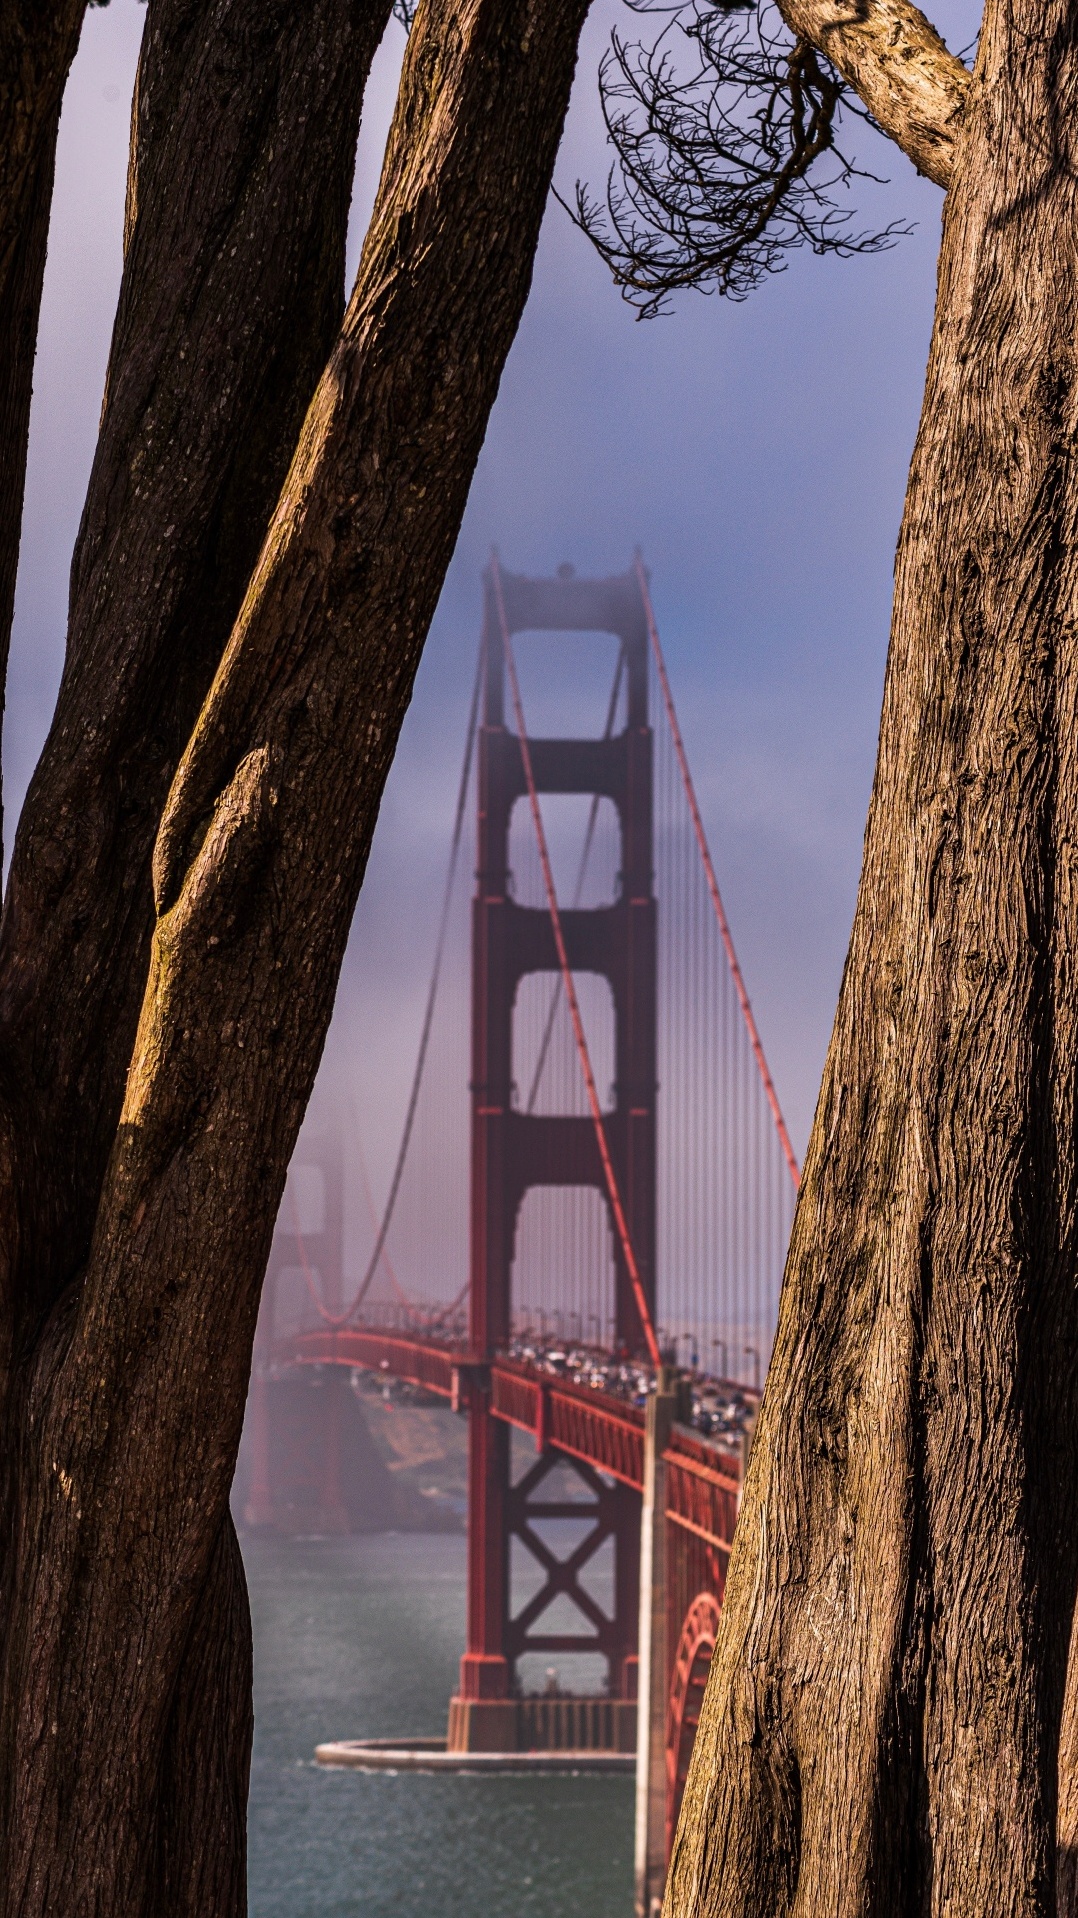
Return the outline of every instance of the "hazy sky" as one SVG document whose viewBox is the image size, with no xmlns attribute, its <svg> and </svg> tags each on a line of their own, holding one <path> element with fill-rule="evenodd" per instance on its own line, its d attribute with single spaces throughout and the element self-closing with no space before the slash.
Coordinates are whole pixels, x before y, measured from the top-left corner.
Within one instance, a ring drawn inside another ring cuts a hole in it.
<svg viewBox="0 0 1078 1918">
<path fill-rule="evenodd" d="M 511 570 L 545 572 L 570 559 L 581 573 L 623 570 L 639 541 L 651 569 L 654 600 L 729 917 L 797 1151 L 807 1138 L 852 915 L 874 755 L 896 536 L 929 336 L 942 196 L 895 151 L 865 132 L 864 153 L 891 184 L 861 193 L 865 220 L 912 219 L 917 231 L 880 258 L 843 262 L 804 255 L 741 306 L 689 294 L 669 317 L 641 324 L 616 293 L 602 264 L 555 203 L 548 209 L 531 298 L 503 382 L 385 801 L 340 996 L 332 1066 L 360 1091 L 376 1187 L 384 1176 L 404 1090 L 429 958 L 479 624 L 481 570 L 493 542 Z M 119 270 L 129 102 L 144 8 L 135 0 L 89 13 L 65 104 L 34 402 L 26 515 L 4 743 L 8 805 L 17 806 L 49 719 L 61 658 L 69 561 L 92 452 Z M 587 29 L 557 178 L 567 193 L 579 175 L 600 184 L 607 166 L 597 105 L 595 71 L 613 21 L 637 38 L 654 22 L 600 0 Z M 372 79 L 358 174 L 351 268 L 377 171 L 404 35 L 392 22 Z M 970 37 L 972 9 L 946 0 L 935 20 L 955 49 Z"/>
</svg>

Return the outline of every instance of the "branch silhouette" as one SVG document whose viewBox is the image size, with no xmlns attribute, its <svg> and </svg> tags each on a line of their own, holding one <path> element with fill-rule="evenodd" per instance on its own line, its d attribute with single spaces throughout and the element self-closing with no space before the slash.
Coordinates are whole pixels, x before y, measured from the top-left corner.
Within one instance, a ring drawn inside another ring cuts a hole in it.
<svg viewBox="0 0 1078 1918">
<path fill-rule="evenodd" d="M 875 178 L 842 151 L 836 139 L 843 114 L 871 118 L 831 64 L 809 40 L 791 35 L 774 8 L 733 9 L 693 0 L 675 9 L 652 46 L 626 43 L 616 32 L 600 70 L 600 93 L 607 132 L 617 156 L 600 201 L 579 181 L 570 214 L 596 247 L 629 301 L 646 317 L 662 311 L 673 293 L 688 286 L 742 300 L 771 272 L 782 270 L 790 251 L 807 244 L 815 252 L 848 255 L 880 252 L 910 230 L 898 222 L 878 231 L 855 230 L 853 211 L 838 200 L 855 180 Z"/>
</svg>

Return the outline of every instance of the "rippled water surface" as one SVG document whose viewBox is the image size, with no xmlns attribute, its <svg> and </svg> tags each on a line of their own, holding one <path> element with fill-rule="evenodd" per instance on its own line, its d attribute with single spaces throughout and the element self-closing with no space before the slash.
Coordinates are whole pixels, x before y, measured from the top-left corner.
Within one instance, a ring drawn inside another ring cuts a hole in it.
<svg viewBox="0 0 1078 1918">
<path fill-rule="evenodd" d="M 319 1769 L 310 1758 L 316 1742 L 336 1736 L 444 1735 L 447 1703 L 464 1641 L 465 1545 L 460 1535 L 380 1535 L 332 1539 L 249 1538 L 243 1542 L 254 1618 L 256 1725 L 250 1816 L 250 1918 L 510 1918 L 631 1918 L 632 1780 L 627 1777 L 491 1778 L 369 1775 Z"/>
</svg>

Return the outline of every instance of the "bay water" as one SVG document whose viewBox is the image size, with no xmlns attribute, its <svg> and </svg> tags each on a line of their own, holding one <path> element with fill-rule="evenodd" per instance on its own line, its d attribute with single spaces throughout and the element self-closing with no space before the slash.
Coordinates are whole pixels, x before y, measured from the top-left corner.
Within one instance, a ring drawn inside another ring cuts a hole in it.
<svg viewBox="0 0 1078 1918">
<path fill-rule="evenodd" d="M 375 1533 L 334 1538 L 246 1537 L 243 1542 L 254 1624 L 256 1724 L 250 1807 L 250 1918 L 498 1918 L 631 1918 L 633 1783 L 631 1776 L 451 1776 L 370 1774 L 320 1768 L 312 1758 L 316 1743 L 340 1737 L 442 1736 L 464 1640 L 465 1540 L 456 1533 Z"/>
</svg>

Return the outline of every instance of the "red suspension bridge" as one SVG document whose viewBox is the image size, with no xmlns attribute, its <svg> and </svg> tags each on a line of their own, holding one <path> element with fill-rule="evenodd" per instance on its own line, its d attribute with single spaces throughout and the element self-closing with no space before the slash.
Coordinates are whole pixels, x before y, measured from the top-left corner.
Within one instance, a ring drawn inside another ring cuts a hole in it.
<svg viewBox="0 0 1078 1918">
<path fill-rule="evenodd" d="M 449 1718 L 448 1750 L 466 1754 L 561 1748 L 637 1752 L 637 1910 L 652 1911 L 663 1876 L 716 1629 L 745 1453 L 772 1340 L 798 1170 L 733 946 L 686 755 L 640 556 L 626 575 L 604 580 L 520 578 L 492 562 L 434 960 L 400 1144 L 380 1216 L 359 1164 L 375 1231 L 366 1270 L 350 1301 L 341 1296 L 343 1176 L 339 1155 L 323 1152 L 320 1230 L 302 1231 L 293 1190 L 285 1199 L 263 1302 L 252 1391 L 249 1523 L 272 1523 L 277 1495 L 270 1441 L 274 1392 L 311 1365 L 346 1387 L 349 1370 L 375 1370 L 444 1398 L 468 1418 L 468 1638 Z M 604 708 L 586 736 L 536 735 L 528 716 L 556 678 L 541 654 L 583 652 L 601 634 L 613 657 Z M 604 1659 L 605 1690 L 572 1698 L 528 1695 L 523 1674 L 532 1655 Z M 462 921 L 470 820 L 474 820 L 470 1072 L 459 1050 L 465 1020 L 442 978 Z M 322 1461 L 325 1507 L 341 1503 L 340 1450 L 331 1392 Z M 534 1573 L 523 1600 L 510 1573 L 523 1553 Z M 460 1163 L 470 1085 L 469 1171 Z M 560 1554 L 552 1539 L 571 1520 L 571 1548 Z"/>
</svg>

